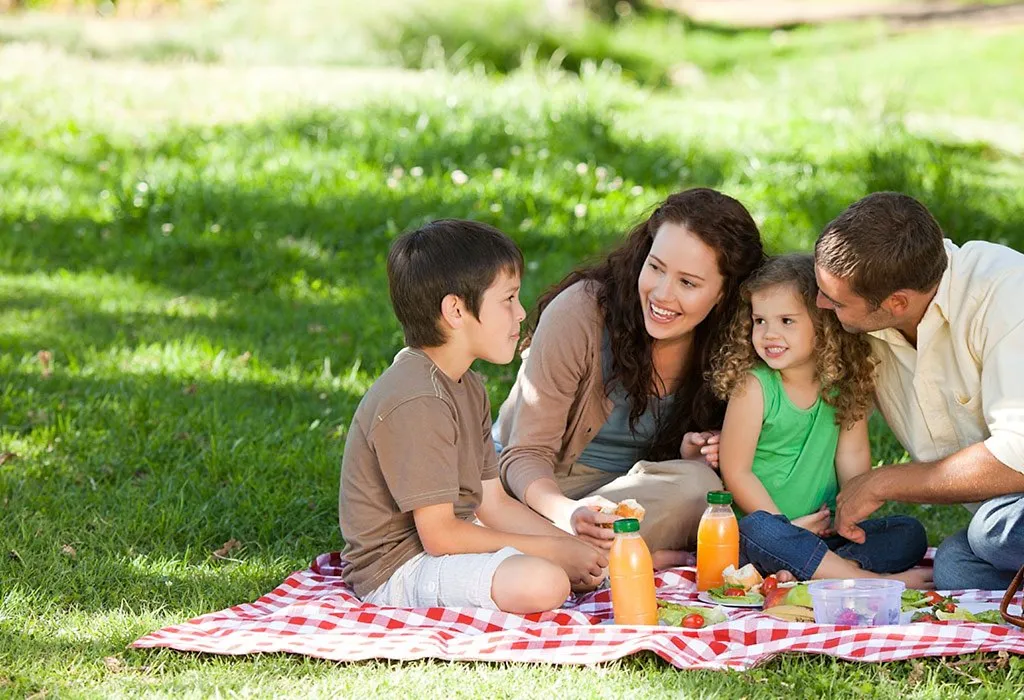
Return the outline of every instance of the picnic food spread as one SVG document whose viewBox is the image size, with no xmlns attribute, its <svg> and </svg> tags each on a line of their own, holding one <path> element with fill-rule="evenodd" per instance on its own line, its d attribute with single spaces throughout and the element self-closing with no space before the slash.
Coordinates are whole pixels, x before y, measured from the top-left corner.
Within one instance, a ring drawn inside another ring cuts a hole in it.
<svg viewBox="0 0 1024 700">
<path fill-rule="evenodd" d="M 903 612 L 914 611 L 910 622 L 928 622 L 951 621 L 978 622 L 992 624 L 1001 624 L 1005 621 L 997 609 L 972 612 L 958 605 L 955 599 L 951 596 L 945 596 L 935 591 L 921 591 L 914 589 L 908 589 L 901 595 L 901 608 Z"/>
<path fill-rule="evenodd" d="M 707 495 L 707 507 L 698 525 L 696 562 L 697 591 L 706 591 L 722 586 L 724 582 L 722 574 L 728 566 L 737 567 L 739 560 L 739 532 L 738 523 L 731 507 L 732 495 L 726 491 L 710 491 Z"/>
<path fill-rule="evenodd" d="M 765 600 L 761 591 L 763 579 L 751 563 L 737 570 L 735 566 L 729 564 L 722 572 L 723 585 L 706 590 L 708 597 L 714 602 L 726 605 L 760 605 Z M 775 578 L 771 577 L 774 583 Z"/>
</svg>

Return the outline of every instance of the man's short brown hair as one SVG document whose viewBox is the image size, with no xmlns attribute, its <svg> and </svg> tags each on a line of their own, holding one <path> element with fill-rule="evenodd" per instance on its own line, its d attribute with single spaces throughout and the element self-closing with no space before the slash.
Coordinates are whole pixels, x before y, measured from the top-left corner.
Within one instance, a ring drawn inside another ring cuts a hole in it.
<svg viewBox="0 0 1024 700">
<path fill-rule="evenodd" d="M 947 260 L 941 227 L 925 206 L 910 196 L 893 192 L 879 192 L 870 195 L 854 203 L 826 226 L 816 242 L 815 263 L 828 272 L 848 282 L 853 292 L 866 300 L 876 308 L 895 291 L 906 289 L 922 292 L 935 288 L 946 269 Z"/>
</svg>

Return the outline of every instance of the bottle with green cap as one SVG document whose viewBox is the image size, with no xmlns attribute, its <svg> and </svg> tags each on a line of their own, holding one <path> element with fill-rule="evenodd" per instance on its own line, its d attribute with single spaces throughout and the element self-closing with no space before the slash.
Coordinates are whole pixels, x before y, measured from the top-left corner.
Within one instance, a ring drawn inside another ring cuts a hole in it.
<svg viewBox="0 0 1024 700">
<path fill-rule="evenodd" d="M 732 494 L 726 491 L 709 491 L 706 498 L 708 505 L 699 523 L 697 537 L 697 591 L 705 591 L 723 585 L 722 571 L 730 565 L 738 568 L 739 558 L 739 534 L 738 523 L 732 508 Z"/>
<path fill-rule="evenodd" d="M 615 625 L 658 625 L 658 614 L 652 557 L 646 544 L 640 534 L 639 520 L 632 518 L 623 518 L 612 523 L 615 536 L 609 556 L 609 576 Z"/>
</svg>

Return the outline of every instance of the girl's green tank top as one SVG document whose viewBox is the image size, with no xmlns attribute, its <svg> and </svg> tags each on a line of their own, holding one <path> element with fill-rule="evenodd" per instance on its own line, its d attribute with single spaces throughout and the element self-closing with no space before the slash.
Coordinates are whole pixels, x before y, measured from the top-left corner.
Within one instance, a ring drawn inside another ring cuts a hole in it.
<svg viewBox="0 0 1024 700">
<path fill-rule="evenodd" d="M 760 382 L 764 399 L 764 409 L 761 433 L 756 447 L 752 469 L 782 513 L 791 520 L 812 513 L 825 503 L 834 512 L 838 486 L 835 465 L 835 459 L 840 429 L 835 420 L 835 410 L 820 397 L 809 409 L 801 409 L 794 405 L 785 392 L 780 373 L 764 365 L 758 365 L 751 372 Z"/>
</svg>

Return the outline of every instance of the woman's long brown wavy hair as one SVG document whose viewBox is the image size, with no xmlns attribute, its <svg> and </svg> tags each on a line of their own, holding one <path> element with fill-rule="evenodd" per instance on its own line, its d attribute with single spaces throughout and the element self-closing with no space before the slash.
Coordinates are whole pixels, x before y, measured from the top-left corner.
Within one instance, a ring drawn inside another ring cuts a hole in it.
<svg viewBox="0 0 1024 700">
<path fill-rule="evenodd" d="M 741 290 L 741 304 L 731 322 L 726 341 L 716 353 L 712 361 L 712 372 L 709 381 L 715 394 L 726 401 L 742 383 L 747 373 L 761 361 L 752 344 L 752 311 L 750 301 L 752 294 L 778 285 L 791 285 L 804 301 L 816 332 L 815 336 L 817 375 L 823 400 L 835 408 L 837 424 L 848 428 L 866 415 L 872 400 L 875 362 L 869 344 L 862 336 L 845 332 L 833 313 L 823 311 L 816 306 L 817 287 L 814 270 L 814 257 L 809 254 L 796 253 L 771 258 L 743 284 Z"/>
<path fill-rule="evenodd" d="M 664 223 L 673 223 L 684 227 L 715 251 L 724 286 L 721 301 L 694 330 L 694 341 L 685 374 L 674 391 L 671 409 L 657 418 L 657 428 L 646 458 L 653 460 L 678 458 L 682 437 L 686 432 L 720 428 L 724 413 L 724 403 L 711 392 L 704 379 L 709 370 L 712 349 L 720 345 L 728 322 L 739 302 L 739 291 L 741 282 L 763 262 L 764 254 L 758 227 L 745 207 L 735 199 L 711 189 L 695 188 L 671 195 L 645 220 L 630 231 L 624 243 L 609 253 L 603 262 L 575 270 L 541 296 L 529 325 L 530 330 L 523 347 L 527 347 L 533 330 L 547 305 L 562 291 L 581 280 L 596 281 L 595 292 L 610 340 L 613 363 L 611 376 L 604 377 L 606 393 L 618 381 L 629 396 L 631 429 L 647 409 L 656 384 L 652 356 L 653 339 L 646 331 L 638 288 L 638 279 L 658 230 Z"/>
</svg>

